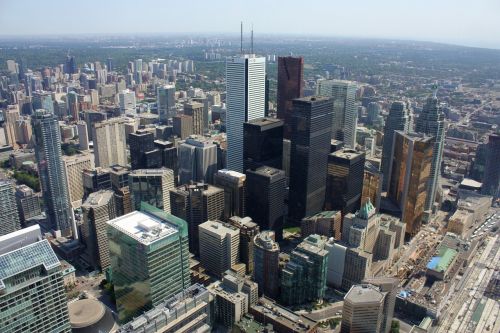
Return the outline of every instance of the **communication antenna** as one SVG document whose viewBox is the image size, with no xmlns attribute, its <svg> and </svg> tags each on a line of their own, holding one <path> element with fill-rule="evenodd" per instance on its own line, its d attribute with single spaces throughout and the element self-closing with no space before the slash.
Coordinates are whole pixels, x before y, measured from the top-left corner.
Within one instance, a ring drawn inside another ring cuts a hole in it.
<svg viewBox="0 0 500 333">
<path fill-rule="evenodd" d="M 251 54 L 254 54 L 254 50 L 253 37 L 253 24 L 252 22 L 251 31 Z"/>
<path fill-rule="evenodd" d="M 243 23 L 241 20 L 241 27 L 240 31 L 241 29 L 240 42 L 240 53 L 243 54 Z"/>
</svg>

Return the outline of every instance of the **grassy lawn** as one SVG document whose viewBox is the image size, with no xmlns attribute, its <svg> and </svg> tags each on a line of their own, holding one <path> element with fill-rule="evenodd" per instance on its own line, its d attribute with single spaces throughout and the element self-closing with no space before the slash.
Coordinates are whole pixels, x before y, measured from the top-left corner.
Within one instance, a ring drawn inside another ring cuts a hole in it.
<svg viewBox="0 0 500 333">
<path fill-rule="evenodd" d="M 300 233 L 301 229 L 299 228 L 301 227 L 295 226 L 291 227 L 285 227 L 283 230 L 290 233 L 297 234 L 295 233 Z"/>
</svg>

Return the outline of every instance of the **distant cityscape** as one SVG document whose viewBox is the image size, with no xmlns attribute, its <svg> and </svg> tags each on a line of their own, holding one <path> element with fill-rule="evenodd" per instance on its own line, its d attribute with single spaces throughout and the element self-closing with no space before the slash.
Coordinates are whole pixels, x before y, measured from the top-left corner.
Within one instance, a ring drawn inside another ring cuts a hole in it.
<svg viewBox="0 0 500 333">
<path fill-rule="evenodd" d="M 96 38 L 0 38 L 0 332 L 81 332 L 150 333 L 154 332 L 345 333 L 500 332 L 500 166 L 500 51 L 413 41 L 361 40 L 285 36 L 281 38 L 244 33 L 242 24 L 241 35 L 201 36 L 103 36 Z"/>
</svg>

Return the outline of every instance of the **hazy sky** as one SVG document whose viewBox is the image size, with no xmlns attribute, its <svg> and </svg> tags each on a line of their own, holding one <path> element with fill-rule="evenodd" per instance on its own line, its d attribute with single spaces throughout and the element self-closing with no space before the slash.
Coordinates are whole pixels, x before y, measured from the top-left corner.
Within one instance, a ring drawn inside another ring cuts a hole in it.
<svg viewBox="0 0 500 333">
<path fill-rule="evenodd" d="M 260 33 L 294 33 L 346 37 L 375 37 L 436 41 L 475 46 L 500 48 L 500 0 L 283 0 L 155 0 L 0 0 L 0 34 L 7 35 L 109 33 L 208 32 L 239 32 L 239 22 L 244 21 L 248 28 L 253 21 L 256 36 Z"/>
</svg>

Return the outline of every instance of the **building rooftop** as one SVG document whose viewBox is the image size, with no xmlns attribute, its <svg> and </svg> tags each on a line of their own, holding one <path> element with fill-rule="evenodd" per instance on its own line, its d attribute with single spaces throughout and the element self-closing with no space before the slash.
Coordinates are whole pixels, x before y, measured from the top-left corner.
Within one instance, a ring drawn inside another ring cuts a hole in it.
<svg viewBox="0 0 500 333">
<path fill-rule="evenodd" d="M 278 251 L 279 253 L 279 246 L 277 242 L 275 242 L 274 237 L 274 231 L 263 231 L 256 235 L 254 239 L 254 243 L 258 246 L 270 251 Z"/>
<path fill-rule="evenodd" d="M 126 234 L 141 244 L 148 245 L 158 240 L 174 234 L 178 232 L 178 229 L 174 226 L 159 218 L 153 215 L 138 211 L 135 211 L 107 222 L 108 225 Z"/>
<path fill-rule="evenodd" d="M 147 175 L 154 176 L 161 176 L 169 173 L 173 174 L 173 171 L 170 169 L 164 168 L 161 168 L 157 169 L 138 169 L 131 171 L 129 175 L 132 176 L 149 176 Z"/>
<path fill-rule="evenodd" d="M 87 208 L 97 207 L 107 202 L 114 196 L 114 192 L 110 190 L 99 190 L 101 191 L 91 193 L 82 205 L 82 207 Z"/>
<path fill-rule="evenodd" d="M 37 224 L 32 226 L 18 230 L 8 234 L 0 236 L 0 255 L 2 255 L 30 244 L 40 241 L 42 237 L 40 226 Z"/>
<path fill-rule="evenodd" d="M 363 284 L 359 285 L 353 285 L 346 295 L 344 300 L 349 301 L 352 303 L 380 303 L 384 297 L 384 294 L 380 292 L 378 288 L 374 286 L 367 284 Z"/>
<path fill-rule="evenodd" d="M 98 322 L 103 317 L 105 313 L 105 309 L 104 305 L 100 302 L 96 300 L 90 299 L 82 299 L 69 303 L 68 306 L 69 316 L 72 329 L 73 328 L 80 328 L 89 326 L 94 324 Z"/>
<path fill-rule="evenodd" d="M 277 118 L 263 117 L 261 118 L 254 119 L 248 121 L 247 124 L 256 127 L 260 127 L 260 130 L 273 128 L 281 126 L 284 124 L 283 120 Z"/>
<path fill-rule="evenodd" d="M 281 324 L 285 327 L 289 328 L 289 331 L 298 332 L 309 332 L 317 323 L 301 315 L 299 315 L 286 308 L 281 306 L 272 300 L 264 296 L 260 298 L 256 304 L 252 306 L 250 312 L 257 312 L 263 315 L 270 320 L 274 321 Z"/>
<path fill-rule="evenodd" d="M 202 229 L 218 235 L 222 237 L 225 237 L 228 233 L 231 234 L 239 233 L 239 229 L 227 223 L 224 223 L 220 221 L 211 221 L 209 220 L 199 225 L 199 229 L 201 230 Z"/>
<path fill-rule="evenodd" d="M 308 217 L 303 218 L 308 220 L 312 219 L 325 218 L 332 218 L 340 212 L 338 211 L 323 211 Z"/>
<path fill-rule="evenodd" d="M 445 246 L 441 246 L 438 251 L 437 255 L 431 258 L 431 259 L 427 265 L 427 268 L 438 272 L 445 272 L 455 257 L 457 256 L 458 252 Z"/>
<path fill-rule="evenodd" d="M 469 178 L 464 178 L 461 183 L 460 185 L 463 186 L 472 188 L 479 189 L 482 187 L 482 183 Z"/>
<path fill-rule="evenodd" d="M 217 174 L 220 176 L 231 177 L 239 179 L 240 181 L 244 181 L 246 179 L 246 175 L 242 173 L 240 173 L 236 171 L 225 169 L 220 169 L 222 170 L 218 170 Z"/>
<path fill-rule="evenodd" d="M 360 152 L 350 149 L 341 149 L 329 154 L 331 155 L 340 158 L 344 159 L 351 160 L 355 159 L 364 154 L 365 153 Z"/>
</svg>

